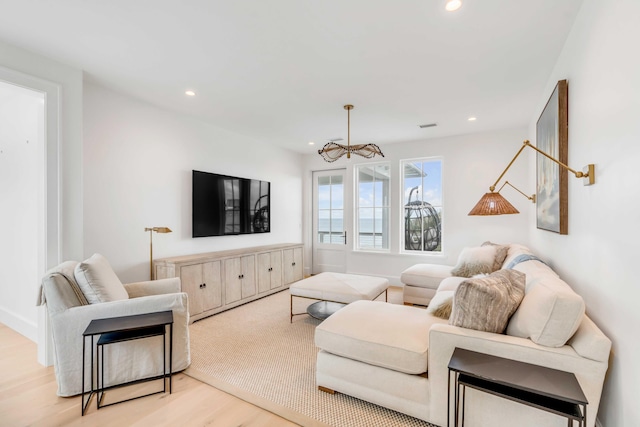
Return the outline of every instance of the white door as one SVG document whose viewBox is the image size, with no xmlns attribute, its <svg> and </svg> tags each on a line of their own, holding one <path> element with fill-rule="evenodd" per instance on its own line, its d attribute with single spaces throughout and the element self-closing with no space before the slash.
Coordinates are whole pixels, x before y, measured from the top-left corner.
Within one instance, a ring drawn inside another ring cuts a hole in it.
<svg viewBox="0 0 640 427">
<path fill-rule="evenodd" d="M 313 210 L 313 255 L 312 270 L 314 274 L 327 271 L 336 272 L 346 272 L 346 248 L 349 243 L 350 213 L 345 202 L 346 192 L 345 177 L 347 172 L 343 169 L 338 170 L 313 172 L 314 191 Z"/>
</svg>

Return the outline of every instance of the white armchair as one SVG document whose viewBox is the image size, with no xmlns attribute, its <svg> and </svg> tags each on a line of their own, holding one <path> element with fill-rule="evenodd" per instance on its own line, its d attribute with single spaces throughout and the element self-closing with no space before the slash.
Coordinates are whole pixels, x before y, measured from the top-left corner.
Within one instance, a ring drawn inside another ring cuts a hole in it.
<svg viewBox="0 0 640 427">
<path fill-rule="evenodd" d="M 190 361 L 189 332 L 188 328 L 189 318 L 187 294 L 180 292 L 180 279 L 174 278 L 121 285 L 105 258 L 97 254 L 83 263 L 68 261 L 49 271 L 42 280 L 42 288 L 39 298 L 39 304 L 46 304 L 53 334 L 55 375 L 57 380 L 59 396 L 70 396 L 82 393 L 82 334 L 92 319 L 96 319 L 169 310 L 173 311 L 173 349 L 172 372 L 177 372 L 189 367 Z M 163 371 L 162 336 L 120 343 L 105 347 L 105 386 L 161 375 Z M 85 383 L 90 384 L 91 378 L 87 368 Z M 90 355 L 87 351 L 85 363 L 90 364 Z"/>
</svg>

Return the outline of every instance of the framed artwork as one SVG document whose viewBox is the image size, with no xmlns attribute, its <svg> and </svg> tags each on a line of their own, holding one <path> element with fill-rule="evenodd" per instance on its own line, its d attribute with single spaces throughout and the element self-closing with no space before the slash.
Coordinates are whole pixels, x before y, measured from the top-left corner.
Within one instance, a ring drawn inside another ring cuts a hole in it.
<svg viewBox="0 0 640 427">
<path fill-rule="evenodd" d="M 536 214 L 537 228 L 559 233 L 564 235 L 568 234 L 568 177 L 567 170 L 538 153 L 536 164 L 537 178 L 536 193 L 537 197 L 536 208 Z M 537 122 L 536 129 L 536 147 L 567 165 L 568 151 L 568 88 L 566 80 L 561 80 L 557 84 Z"/>
</svg>

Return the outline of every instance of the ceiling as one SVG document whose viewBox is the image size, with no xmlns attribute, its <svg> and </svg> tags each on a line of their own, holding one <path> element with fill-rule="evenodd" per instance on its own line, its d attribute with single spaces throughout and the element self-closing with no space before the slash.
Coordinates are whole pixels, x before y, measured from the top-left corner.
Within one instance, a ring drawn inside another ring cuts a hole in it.
<svg viewBox="0 0 640 427">
<path fill-rule="evenodd" d="M 464 0 L 461 10 L 447 13 L 441 0 L 0 0 L 0 40 L 84 70 L 88 80 L 171 110 L 195 116 L 219 127 L 302 153 L 312 153 L 332 138 L 347 138 L 345 103 L 356 105 L 351 114 L 351 142 L 384 144 L 528 125 L 544 95 L 545 85 L 583 0 Z M 436 127 L 422 129 L 417 125 L 437 123 Z M 197 92 L 193 98 L 185 95 L 187 88 Z"/>
</svg>

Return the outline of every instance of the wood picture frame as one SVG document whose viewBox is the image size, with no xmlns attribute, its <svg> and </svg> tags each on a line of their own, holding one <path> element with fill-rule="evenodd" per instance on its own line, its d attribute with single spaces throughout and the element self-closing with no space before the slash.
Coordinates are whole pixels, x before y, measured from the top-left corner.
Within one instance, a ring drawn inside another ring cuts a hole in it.
<svg viewBox="0 0 640 427">
<path fill-rule="evenodd" d="M 568 171 L 556 163 L 538 154 L 536 162 L 536 218 L 537 228 L 554 232 L 564 235 L 568 234 Z M 536 147 L 565 164 L 568 164 L 568 86 L 566 80 L 559 80 L 536 124 Z"/>
</svg>

